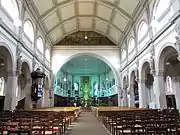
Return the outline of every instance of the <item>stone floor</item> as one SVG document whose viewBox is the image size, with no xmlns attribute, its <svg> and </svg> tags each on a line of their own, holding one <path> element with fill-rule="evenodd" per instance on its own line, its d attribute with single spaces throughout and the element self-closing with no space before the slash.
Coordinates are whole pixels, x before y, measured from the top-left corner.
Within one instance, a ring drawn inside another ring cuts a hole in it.
<svg viewBox="0 0 180 135">
<path fill-rule="evenodd" d="M 72 124 L 69 129 L 65 135 L 109 135 L 109 134 L 105 128 L 103 126 L 92 113 L 93 112 L 83 112 L 79 115 L 81 116 L 74 122 Z"/>
</svg>

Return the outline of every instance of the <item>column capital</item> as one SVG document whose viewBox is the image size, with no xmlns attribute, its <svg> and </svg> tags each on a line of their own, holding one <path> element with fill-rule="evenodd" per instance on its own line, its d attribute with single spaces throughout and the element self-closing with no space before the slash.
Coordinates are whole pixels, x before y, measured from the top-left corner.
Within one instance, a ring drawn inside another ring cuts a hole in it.
<svg viewBox="0 0 180 135">
<path fill-rule="evenodd" d="M 8 77 L 16 77 L 17 73 L 16 75 L 16 69 L 8 69 L 5 71 L 8 75 Z"/>
<path fill-rule="evenodd" d="M 155 71 L 155 75 L 158 76 L 164 76 L 164 70 L 157 70 L 159 71 Z"/>
<path fill-rule="evenodd" d="M 140 83 L 145 83 L 145 79 L 138 79 L 137 82 Z"/>
</svg>

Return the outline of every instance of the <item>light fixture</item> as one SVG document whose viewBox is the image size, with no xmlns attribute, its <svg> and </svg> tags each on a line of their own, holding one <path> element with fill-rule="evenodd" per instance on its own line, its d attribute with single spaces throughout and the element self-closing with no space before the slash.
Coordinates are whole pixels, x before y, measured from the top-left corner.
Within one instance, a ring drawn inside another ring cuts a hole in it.
<svg viewBox="0 0 180 135">
<path fill-rule="evenodd" d="M 84 39 L 87 40 L 88 38 L 87 34 L 86 36 L 85 34 Z"/>
<path fill-rule="evenodd" d="M 0 60 L 0 66 L 4 66 L 5 64 L 3 60 L 1 58 Z"/>
<path fill-rule="evenodd" d="M 106 81 L 108 81 L 108 77 L 106 76 L 107 72 L 107 65 L 105 63 L 105 77 Z"/>
<path fill-rule="evenodd" d="M 0 66 L 4 66 L 5 65 L 3 61 L 2 63 L 1 61 Z"/>
<path fill-rule="evenodd" d="M 86 58 L 83 60 L 86 62 L 89 60 Z"/>
<path fill-rule="evenodd" d="M 169 65 L 170 65 L 170 61 L 169 63 L 168 61 L 164 64 Z"/>
<path fill-rule="evenodd" d="M 67 65 L 64 73 L 64 77 L 63 81 L 66 82 L 68 77 L 67 67 Z M 67 64 L 68 64 L 68 63 L 67 62 Z"/>
<path fill-rule="evenodd" d="M 18 18 L 16 18 L 13 23 L 14 23 L 15 26 L 18 27 L 22 26 L 22 21 Z"/>
<path fill-rule="evenodd" d="M 64 78 L 64 82 L 68 81 L 67 80 L 65 76 Z"/>
</svg>

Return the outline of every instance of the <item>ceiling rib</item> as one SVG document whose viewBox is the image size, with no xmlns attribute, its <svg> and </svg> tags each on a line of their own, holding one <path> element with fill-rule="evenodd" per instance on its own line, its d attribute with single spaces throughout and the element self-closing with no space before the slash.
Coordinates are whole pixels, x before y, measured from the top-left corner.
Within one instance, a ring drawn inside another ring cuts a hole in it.
<svg viewBox="0 0 180 135">
<path fill-rule="evenodd" d="M 95 0 L 94 5 L 93 14 L 93 18 L 92 23 L 93 21 L 92 28 L 94 30 L 95 30 L 95 26 L 96 22 L 95 24 L 95 18 L 97 10 L 97 0 Z"/>
<path fill-rule="evenodd" d="M 116 6 L 116 9 L 126 17 L 127 17 L 127 19 L 131 20 L 132 19 L 131 15 L 128 14 L 128 13 L 118 6 L 118 4 L 116 5 L 113 4 L 115 3 L 111 3 L 107 1 L 100 1 L 107 5 L 108 5 L 112 7 Z M 120 1 L 116 0 L 114 1 L 118 3 Z M 100 3 L 100 2 L 99 1 L 99 3 Z"/>
<path fill-rule="evenodd" d="M 76 20 L 77 18 L 76 23 L 76 28 L 79 29 L 80 25 L 79 16 L 78 18 L 79 13 L 79 9 L 78 2 L 79 1 L 75 0 L 75 16 L 77 17 Z"/>
<path fill-rule="evenodd" d="M 40 17 L 40 15 L 38 11 L 36 6 L 35 6 L 34 2 L 30 1 L 32 0 L 28 1 L 30 0 L 25 0 L 26 9 L 27 7 L 32 14 L 33 15 L 36 22 L 43 33 L 47 38 L 48 42 L 51 41 L 49 42 L 53 43 L 50 37 L 46 34 L 47 32 L 45 28 L 46 28 L 43 22 L 41 22 L 43 21 L 39 19 Z"/>
<path fill-rule="evenodd" d="M 74 16 L 67 19 L 61 22 L 56 25 L 50 30 L 49 29 L 48 34 L 52 33 L 51 32 L 62 24 L 66 23 L 67 21 L 81 17 L 93 17 L 93 15 L 77 15 L 79 16 Z M 99 19 L 114 27 L 119 31 L 122 33 L 123 33 L 123 31 L 117 27 L 117 26 L 113 24 L 109 24 L 108 20 L 106 20 L 98 16 L 94 16 L 96 21 L 96 19 Z"/>
<path fill-rule="evenodd" d="M 40 16 L 40 20 L 41 18 L 42 20 L 46 18 L 46 16 L 47 18 L 49 14 L 50 15 L 52 13 L 58 8 L 69 3 L 69 4 L 73 2 L 71 1 L 66 1 L 64 2 L 59 3 L 61 4 L 56 4 L 56 6 L 50 9 Z M 125 11 L 121 8 L 116 5 L 116 9 L 126 17 L 128 17 L 126 18 L 131 20 L 132 19 L 131 15 L 130 15 Z M 105 4 L 109 6 L 114 7 L 114 3 L 110 3 L 106 1 L 103 1 L 97 0 L 94 2 L 101 4 Z M 74 1 L 77 3 L 78 3 L 77 0 Z"/>
<path fill-rule="evenodd" d="M 76 19 L 77 30 L 80 30 L 80 17 L 91 17 L 93 25 L 92 24 L 92 29 L 88 29 L 91 30 L 96 31 L 95 27 L 96 23 L 96 20 L 100 20 L 104 22 L 108 25 L 108 28 L 106 33 L 103 34 L 109 37 L 109 32 L 111 27 L 113 27 L 121 33 L 122 35 L 119 39 L 118 43 L 121 44 L 130 29 L 131 29 L 132 25 L 129 25 L 136 21 L 137 19 L 139 14 L 143 8 L 146 1 L 142 0 L 138 0 L 140 1 L 138 5 L 136 7 L 133 13 L 134 14 L 130 14 L 120 7 L 119 4 L 121 0 L 114 0 L 114 2 L 110 2 L 106 0 L 96 0 L 92 1 L 80 0 L 82 1 L 74 0 L 68 0 L 58 3 L 58 0 L 52 0 L 53 2 L 53 7 L 48 10 L 42 14 L 40 14 L 37 7 L 33 1 L 33 0 L 30 3 L 31 7 L 32 6 L 31 10 L 35 9 L 32 11 L 37 13 L 37 20 L 39 25 L 42 25 L 42 27 L 47 34 L 46 35 L 52 43 L 54 43 L 50 37 L 50 35 L 54 30 L 60 26 L 63 33 L 64 33 L 63 36 L 69 34 L 65 32 L 65 28 L 64 25 L 67 21 L 71 21 L 72 19 Z M 79 12 L 79 8 L 78 3 L 94 3 L 93 15 L 80 15 Z M 65 6 L 72 5 L 70 4 L 74 4 L 75 8 L 75 16 L 69 18 L 64 20 L 62 18 L 60 8 Z M 121 30 L 121 28 L 120 28 L 114 24 L 112 24 L 116 14 L 116 10 L 117 11 L 128 20 L 129 20 L 126 26 L 127 29 Z M 97 9 L 99 4 L 109 7 L 111 7 L 112 10 L 111 15 L 109 20 L 107 20 L 99 16 L 97 16 Z M 53 27 L 53 28 L 48 31 L 45 26 L 44 21 L 46 18 L 50 16 L 53 12 L 56 12 L 57 15 L 59 20 L 59 23 Z M 58 41 L 61 38 L 63 37 L 59 37 Z"/>
<path fill-rule="evenodd" d="M 110 24 L 114 24 L 112 22 L 115 16 L 115 13 L 116 5 L 118 5 L 118 1 L 116 0 L 114 3 L 114 4 L 111 14 L 109 21 L 108 27 L 106 33 L 107 34 L 109 34 L 110 30 L 111 26 L 110 28 Z"/>
<path fill-rule="evenodd" d="M 57 10 L 57 8 L 62 7 L 60 6 L 65 5 L 72 2 L 72 0 L 68 1 L 64 1 L 58 4 L 58 3 L 54 6 L 41 15 L 40 18 L 41 19 L 43 20 L 49 16 L 49 15 Z"/>
<path fill-rule="evenodd" d="M 62 21 L 61 13 L 59 9 L 57 8 L 56 7 L 57 3 L 58 5 L 58 1 L 57 0 L 53 0 L 53 4 L 56 9 L 56 13 L 60 22 Z M 64 25 L 61 25 L 61 29 L 64 34 L 65 32 Z"/>
<path fill-rule="evenodd" d="M 145 6 L 148 2 L 148 0 L 143 1 L 145 0 L 140 0 L 140 1 L 137 7 L 136 6 L 136 11 L 133 12 L 135 13 L 134 16 L 132 18 L 131 22 L 133 23 L 129 23 L 133 25 L 129 25 L 128 31 L 127 29 L 126 32 L 125 30 L 124 37 L 122 37 L 122 39 L 119 44 L 121 45 L 124 41 L 124 40 L 130 31 L 130 29 L 131 31 L 134 26 L 136 21 L 137 21 L 138 17 L 142 12 Z"/>
</svg>

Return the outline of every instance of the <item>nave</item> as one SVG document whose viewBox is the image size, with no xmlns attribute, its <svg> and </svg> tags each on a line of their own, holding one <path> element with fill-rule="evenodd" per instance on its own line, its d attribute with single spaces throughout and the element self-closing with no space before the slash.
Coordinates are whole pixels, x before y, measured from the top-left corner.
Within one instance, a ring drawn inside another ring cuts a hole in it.
<svg viewBox="0 0 180 135">
<path fill-rule="evenodd" d="M 0 116 L 0 131 L 1 135 L 180 135 L 180 120 L 179 111 L 174 109 L 154 109 L 138 108 L 116 107 L 112 107 L 91 107 L 90 111 L 85 110 L 78 107 L 61 107 L 45 108 L 37 109 L 22 111 L 1 111 Z"/>
<path fill-rule="evenodd" d="M 82 112 L 79 118 L 74 122 L 72 124 L 69 129 L 65 135 L 109 135 L 108 131 L 105 129 L 101 123 L 99 123 L 98 119 L 91 113 L 93 112 Z"/>
</svg>

